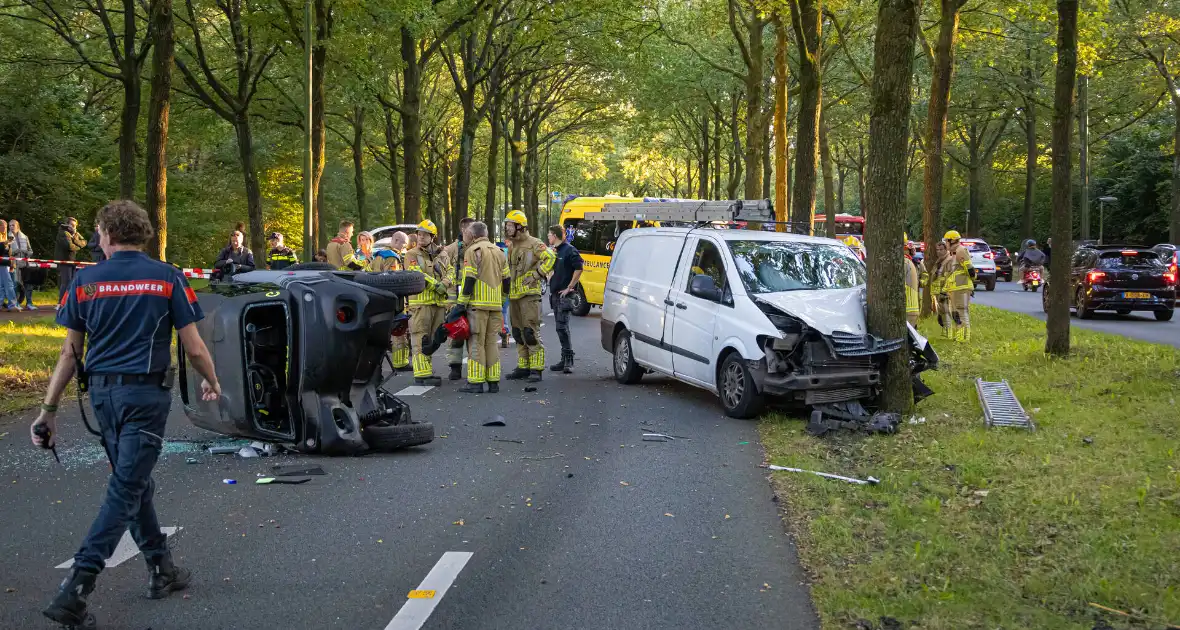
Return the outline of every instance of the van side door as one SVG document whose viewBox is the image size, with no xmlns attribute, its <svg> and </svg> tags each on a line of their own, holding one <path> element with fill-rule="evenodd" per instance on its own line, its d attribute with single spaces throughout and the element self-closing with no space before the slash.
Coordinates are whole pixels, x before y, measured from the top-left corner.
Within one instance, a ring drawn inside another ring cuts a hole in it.
<svg viewBox="0 0 1180 630">
<path fill-rule="evenodd" d="M 684 248 L 684 256 L 678 265 L 679 271 L 669 294 L 675 314 L 670 341 L 674 374 L 688 381 L 713 389 L 716 384 L 715 374 L 716 370 L 714 348 L 718 309 L 723 308 L 721 301 L 728 288 L 726 264 L 720 245 L 709 238 L 702 236 Z M 693 279 L 701 275 L 712 281 L 714 295 L 693 294 Z"/>
</svg>

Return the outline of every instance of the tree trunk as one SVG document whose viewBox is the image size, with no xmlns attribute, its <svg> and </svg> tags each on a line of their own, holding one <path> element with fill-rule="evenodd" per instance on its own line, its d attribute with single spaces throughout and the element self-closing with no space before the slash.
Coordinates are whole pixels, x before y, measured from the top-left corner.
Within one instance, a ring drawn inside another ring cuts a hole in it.
<svg viewBox="0 0 1180 630">
<path fill-rule="evenodd" d="M 926 244 L 926 252 L 933 253 L 940 238 L 944 159 L 943 155 L 947 116 L 954 65 L 954 55 L 960 11 L 963 0 L 940 0 L 941 11 L 938 40 L 936 45 L 927 116 L 926 143 L 926 159 L 924 171 L 923 216 L 923 239 Z M 932 299 L 921 299 L 923 315 L 928 315 L 932 309 Z M 936 256 L 929 255 L 924 258 L 927 269 L 932 271 Z"/>
<path fill-rule="evenodd" d="M 170 110 L 171 74 L 174 55 L 174 33 L 171 0 L 152 0 L 149 11 L 154 40 L 147 137 L 146 176 L 146 202 L 148 215 L 155 233 L 149 245 L 148 254 L 161 261 L 166 260 L 167 234 L 167 144 Z"/>
<path fill-rule="evenodd" d="M 1180 191 L 1180 154 L 1180 98 L 1173 94 L 1174 118 L 1175 122 L 1174 139 L 1174 153 L 1172 169 L 1172 182 L 1171 215 L 1169 231 L 1170 243 L 1180 243 Z"/>
<path fill-rule="evenodd" d="M 475 140 L 480 122 L 473 101 L 464 99 L 462 103 L 462 121 L 460 131 L 458 161 L 453 203 L 458 216 L 467 216 L 470 199 L 471 179 Z M 498 140 L 497 135 L 493 129 L 493 145 L 491 150 L 495 151 L 495 145 Z M 489 180 L 489 190 L 494 191 L 494 182 Z M 473 99 L 474 90 L 471 94 Z"/>
<path fill-rule="evenodd" d="M 529 124 L 526 130 L 526 137 L 525 160 L 523 176 L 523 209 L 525 213 L 534 234 L 537 226 L 537 182 L 539 173 L 536 142 L 539 131 L 535 125 Z"/>
<path fill-rule="evenodd" d="M 866 210 L 867 206 L 865 184 L 866 186 L 865 169 L 866 163 L 864 151 L 864 144 L 863 141 L 858 144 L 858 155 L 859 159 L 857 163 L 858 191 L 858 199 L 860 212 L 861 216 L 867 216 Z"/>
<path fill-rule="evenodd" d="M 424 172 L 424 178 L 426 186 L 426 193 L 425 200 L 426 210 L 424 217 L 438 224 L 439 222 L 436 202 L 435 197 L 435 162 L 428 157 L 426 166 Z M 432 151 L 430 147 L 426 145 L 425 149 L 427 157 L 431 155 Z"/>
<path fill-rule="evenodd" d="M 761 177 L 762 181 L 762 193 L 760 198 L 765 199 L 771 199 L 772 180 L 771 176 L 772 170 L 772 157 L 770 144 L 772 139 L 772 133 L 770 127 L 773 122 L 773 116 L 764 116 L 768 124 L 767 129 L 763 131 L 762 152 L 762 162 L 761 169 L 764 176 Z"/>
<path fill-rule="evenodd" d="M 775 88 L 775 107 L 773 121 L 773 132 L 775 144 L 774 174 L 775 180 L 775 219 L 780 222 L 776 231 L 785 232 L 787 226 L 780 223 L 789 220 L 789 206 L 787 202 L 788 189 L 787 180 L 789 141 L 787 134 L 787 120 L 789 104 L 787 90 L 788 70 L 787 66 L 788 28 L 782 21 L 780 14 L 775 13 L 772 19 L 774 25 L 776 37 L 774 64 Z"/>
<path fill-rule="evenodd" d="M 1058 23 L 1057 44 L 1057 58 L 1052 129 L 1052 203 L 1051 234 L 1057 245 L 1051 259 L 1047 324 L 1046 353 L 1058 356 L 1068 355 L 1070 351 L 1070 323 L 1069 306 L 1071 285 L 1069 281 L 1072 255 L 1071 146 L 1071 129 L 1077 60 L 1077 22 L 1078 0 L 1057 0 Z"/>
<path fill-rule="evenodd" d="M 1088 142 L 1088 77 L 1082 73 L 1077 79 L 1077 108 L 1079 151 L 1079 173 L 1080 195 L 1079 203 L 1080 217 L 1080 238 L 1087 241 L 1090 237 L 1090 200 L 1089 177 Z"/>
<path fill-rule="evenodd" d="M 819 59 L 821 30 L 820 5 L 822 0 L 791 0 L 791 12 L 799 58 L 800 107 L 798 117 L 796 135 L 795 174 L 792 204 L 792 221 L 800 225 L 811 225 L 815 212 L 815 205 L 819 151 L 818 142 L 821 108 L 821 81 Z"/>
<path fill-rule="evenodd" d="M 403 211 L 401 189 L 399 179 L 397 153 L 398 142 L 395 134 L 396 128 L 392 116 L 392 109 L 385 108 L 385 136 L 386 146 L 389 156 L 389 168 L 392 199 L 394 210 L 393 224 L 398 224 L 403 222 Z"/>
<path fill-rule="evenodd" d="M 715 109 L 713 117 L 713 157 L 714 161 L 713 170 L 713 182 L 712 193 L 709 199 L 719 199 L 721 191 L 721 158 L 722 150 L 721 115 L 719 109 Z"/>
<path fill-rule="evenodd" d="M 403 130 L 404 176 L 405 200 L 403 221 L 409 223 L 417 223 L 421 221 L 421 171 L 422 149 L 421 126 L 421 74 L 422 70 L 417 57 L 417 43 L 408 27 L 401 27 L 401 53 L 404 65 L 403 72 L 403 96 L 401 106 L 401 118 Z"/>
<path fill-rule="evenodd" d="M 906 163 L 898 156 L 904 156 L 907 148 L 911 104 L 912 62 L 918 24 L 916 0 L 881 0 L 878 14 L 871 96 L 866 224 L 873 227 L 865 231 L 868 276 L 866 321 L 869 333 L 885 339 L 904 339 L 906 335 L 905 298 L 901 288 L 906 261 L 899 250 L 903 236 L 906 211 Z M 913 397 L 908 349 L 904 347 L 889 355 L 882 376 L 881 409 L 904 414 L 913 406 Z"/>
<path fill-rule="evenodd" d="M 366 230 L 369 223 L 366 206 L 366 192 L 364 176 L 364 109 L 357 105 L 354 109 L 354 133 L 351 147 L 354 167 L 354 183 L 357 205 L 357 220 Z"/>
<path fill-rule="evenodd" d="M 457 225 L 457 221 L 454 218 L 454 209 L 453 200 L 451 192 L 452 168 L 451 160 L 445 156 L 442 158 L 441 176 L 442 180 L 441 221 L 437 226 L 441 234 L 447 234 L 451 225 Z"/>
<path fill-rule="evenodd" d="M 124 90 L 124 99 L 121 121 L 119 143 L 120 177 L 120 198 L 134 200 L 136 176 L 136 153 L 138 122 L 141 108 L 141 92 L 142 78 L 135 48 L 137 29 L 135 12 L 137 5 L 134 0 L 122 0 L 123 28 L 121 80 Z"/>
<path fill-rule="evenodd" d="M 966 220 L 966 235 L 976 237 L 980 236 L 980 193 L 982 173 L 982 162 L 978 156 L 973 155 L 967 169 L 968 173 L 968 208 Z"/>
<path fill-rule="evenodd" d="M 1026 165 L 1024 199 L 1022 221 L 1021 242 L 1034 236 L 1033 218 L 1036 182 L 1036 168 L 1038 153 L 1036 130 L 1036 104 L 1030 99 L 1026 99 L 1024 103 L 1026 154 Z"/>
<path fill-rule="evenodd" d="M 516 209 L 522 209 L 523 199 L 523 153 L 521 149 L 523 136 L 523 124 L 518 115 L 515 111 L 512 121 L 512 130 L 510 146 L 511 168 L 510 180 L 511 184 L 511 208 Z"/>
<path fill-rule="evenodd" d="M 822 111 L 820 123 L 819 140 L 820 156 L 823 176 L 825 227 L 825 235 L 830 238 L 836 238 L 836 216 L 835 186 L 832 160 L 828 136 L 827 116 L 826 111 Z"/>
<path fill-rule="evenodd" d="M 711 149 L 709 131 L 710 118 L 707 112 L 702 117 L 701 131 L 702 149 L 698 165 L 699 171 L 699 175 L 697 195 L 700 200 L 709 199 L 709 194 Z"/>
<path fill-rule="evenodd" d="M 845 203 L 844 199 L 845 189 L 845 180 L 847 172 L 842 164 L 837 170 L 838 182 L 837 186 L 836 209 L 836 215 L 845 213 Z M 828 228 L 826 232 L 829 237 L 835 237 L 835 225 L 834 220 L 828 220 L 832 222 L 832 227 Z"/>
<path fill-rule="evenodd" d="M 493 225 L 496 209 L 497 185 L 499 169 L 499 152 L 502 139 L 501 114 L 501 97 L 496 96 L 490 111 L 491 138 L 488 146 L 487 181 L 483 222 L 488 225 Z"/>
<path fill-rule="evenodd" d="M 732 146 L 731 150 L 730 171 L 730 176 L 727 185 L 727 199 L 736 199 L 738 185 L 742 177 L 742 169 L 740 156 L 742 155 L 741 142 L 739 131 L 738 111 L 739 105 L 736 97 L 731 99 L 732 103 L 732 112 L 730 129 Z"/>
<path fill-rule="evenodd" d="M 760 196 L 762 188 L 762 143 L 765 142 L 762 123 L 763 45 L 762 18 L 755 16 L 751 21 L 754 28 L 749 28 L 749 61 L 747 68 L 745 85 L 746 91 L 746 141 L 744 163 L 746 174 L 744 192 L 745 199 L 755 199 Z"/>
<path fill-rule="evenodd" d="M 326 128 L 325 117 L 325 103 L 326 41 L 328 37 L 328 15 L 324 0 L 314 0 L 316 34 L 313 48 L 311 80 L 312 84 L 312 199 L 312 224 L 316 232 L 317 248 L 324 248 L 332 234 L 326 224 L 326 215 L 322 210 L 321 182 L 325 165 Z M 357 231 L 369 228 L 362 221 Z"/>
<path fill-rule="evenodd" d="M 249 227 L 249 243 L 256 260 L 265 260 L 266 246 L 264 235 L 264 220 L 260 187 L 258 182 L 252 142 L 252 132 L 248 113 L 239 111 L 234 126 L 239 153 L 240 162 L 245 182 Z"/>
</svg>

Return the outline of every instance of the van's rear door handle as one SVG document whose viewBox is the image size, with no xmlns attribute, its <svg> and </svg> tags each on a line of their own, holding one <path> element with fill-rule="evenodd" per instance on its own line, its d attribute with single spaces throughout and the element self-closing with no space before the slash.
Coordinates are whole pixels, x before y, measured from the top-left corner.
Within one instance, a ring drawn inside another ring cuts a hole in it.
<svg viewBox="0 0 1180 630">
<path fill-rule="evenodd" d="M 671 300 L 666 298 L 664 301 L 664 304 L 668 306 L 673 306 L 675 303 Z"/>
<path fill-rule="evenodd" d="M 684 303 L 676 303 L 675 305 L 677 309 L 687 310 L 687 305 Z"/>
</svg>

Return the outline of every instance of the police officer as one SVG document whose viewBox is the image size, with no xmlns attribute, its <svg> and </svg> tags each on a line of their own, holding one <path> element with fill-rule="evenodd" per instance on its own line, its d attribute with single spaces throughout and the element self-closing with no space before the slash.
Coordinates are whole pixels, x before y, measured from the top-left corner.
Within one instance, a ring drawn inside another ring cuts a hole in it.
<svg viewBox="0 0 1180 630">
<path fill-rule="evenodd" d="M 426 282 L 425 290 L 409 298 L 408 307 L 410 314 L 410 338 L 415 385 L 441 385 L 441 379 L 433 375 L 432 356 L 442 339 L 435 339 L 436 331 L 443 325 L 447 312 L 447 290 L 442 281 L 447 269 L 440 259 L 441 249 L 435 242 L 438 232 L 437 226 L 431 220 L 424 220 L 418 225 L 416 246 L 405 254 L 406 270 L 421 272 Z"/>
<path fill-rule="evenodd" d="M 905 255 L 905 294 L 906 316 L 907 322 L 912 325 L 917 326 L 920 311 L 919 284 L 919 272 L 913 257 L 915 249 L 910 242 L 907 235 L 903 235 L 903 244 Z"/>
<path fill-rule="evenodd" d="M 268 269 L 273 270 L 281 270 L 293 265 L 298 264 L 298 259 L 296 253 L 290 248 L 284 246 L 284 236 L 278 232 L 272 232 L 269 236 L 271 248 L 268 252 L 266 262 Z"/>
<path fill-rule="evenodd" d="M 473 222 L 467 230 L 467 244 L 463 258 L 463 269 L 458 304 L 466 308 L 470 326 L 470 356 L 468 362 L 468 383 L 461 391 L 472 393 L 483 393 L 483 383 L 488 383 L 489 394 L 499 392 L 500 362 L 497 338 L 503 326 L 502 295 L 510 289 L 510 275 L 506 257 L 498 247 L 489 241 L 487 225 L 481 222 Z"/>
<path fill-rule="evenodd" d="M 511 380 L 526 378 L 530 383 L 542 380 L 545 352 L 541 337 L 541 311 L 540 304 L 543 278 L 552 272 L 555 260 L 554 253 L 540 240 L 530 235 L 527 229 L 527 217 L 519 210 L 513 210 L 506 215 L 505 225 L 505 238 L 510 243 L 508 258 L 510 272 L 509 315 L 511 333 L 517 344 L 518 352 L 518 367 L 506 377 Z"/>
<path fill-rule="evenodd" d="M 327 261 L 338 270 L 348 270 L 350 265 L 355 262 L 355 252 L 351 244 L 352 237 L 354 230 L 354 224 L 350 221 L 340 221 L 338 235 L 331 239 L 326 249 Z"/>
<path fill-rule="evenodd" d="M 946 292 L 949 297 L 951 328 L 951 337 L 957 341 L 970 341 L 970 329 L 969 306 L 971 293 L 974 289 L 974 279 L 976 272 L 967 249 L 961 243 L 961 234 L 953 229 L 944 234 L 944 239 L 947 243 L 948 252 L 943 264 L 942 274 L 946 283 Z"/>
<path fill-rule="evenodd" d="M 56 596 L 44 611 L 45 616 L 68 627 L 93 625 L 93 616 L 87 612 L 87 599 L 94 589 L 96 579 L 128 527 L 149 568 L 148 597 L 158 599 L 187 586 L 191 572 L 174 565 L 153 504 L 155 484 L 150 474 L 161 452 L 170 405 L 170 343 L 174 327 L 193 366 L 206 379 L 201 383 L 202 399 L 211 401 L 219 398 L 220 390 L 211 357 L 194 324 L 204 316 L 181 270 L 151 259 L 140 250 L 153 234 L 147 213 L 131 201 L 115 201 L 102 208 L 96 216 L 101 245 L 109 260 L 101 264 L 78 271 L 55 318 L 68 332 L 39 415 L 30 428 L 34 444 L 45 448 L 55 445 L 57 407 L 67 384 L 78 366 L 82 347 L 86 347 L 85 374 L 94 411 L 112 469 L 103 505 Z"/>
<path fill-rule="evenodd" d="M 569 330 L 569 321 L 572 308 L 568 296 L 577 289 L 583 269 L 583 262 L 578 251 L 565 240 L 565 233 L 559 225 L 549 227 L 547 238 L 555 253 L 555 265 L 549 280 L 549 297 L 554 316 L 556 332 L 561 345 L 561 360 L 550 367 L 550 371 L 572 373 L 574 357 Z"/>
<path fill-rule="evenodd" d="M 453 308 L 458 304 L 459 290 L 459 280 L 462 274 L 462 264 L 465 248 L 466 232 L 476 220 L 470 217 L 463 217 L 459 223 L 460 232 L 457 239 L 443 248 L 438 261 L 445 271 L 442 281 L 448 292 L 447 306 Z M 462 379 L 462 367 L 464 348 L 467 342 L 463 340 L 451 340 L 447 352 L 447 360 L 450 371 L 448 380 L 456 381 Z"/>
</svg>

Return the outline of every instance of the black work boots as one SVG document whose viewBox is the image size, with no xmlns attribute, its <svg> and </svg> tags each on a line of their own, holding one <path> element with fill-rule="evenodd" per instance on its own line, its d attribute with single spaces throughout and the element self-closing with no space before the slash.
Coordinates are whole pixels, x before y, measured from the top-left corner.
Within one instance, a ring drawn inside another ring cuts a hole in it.
<svg viewBox="0 0 1180 630">
<path fill-rule="evenodd" d="M 556 372 L 560 372 L 571 375 L 574 362 L 574 353 L 571 351 L 562 350 L 561 359 L 558 363 L 550 366 L 549 370 Z"/>
<path fill-rule="evenodd" d="M 146 559 L 149 572 L 149 585 L 148 598 L 153 599 L 161 599 L 168 596 L 171 592 L 182 590 L 187 587 L 191 578 L 191 572 L 174 564 L 170 555 Z"/>
<path fill-rule="evenodd" d="M 508 380 L 520 380 L 529 377 L 531 373 L 530 369 L 518 367 L 504 377 Z"/>
<path fill-rule="evenodd" d="M 455 381 L 462 379 L 462 364 L 449 364 L 450 371 L 448 376 L 448 380 Z"/>
<path fill-rule="evenodd" d="M 59 591 L 50 604 L 43 612 L 44 616 L 68 628 L 95 628 L 97 624 L 93 615 L 87 612 L 87 598 L 94 591 L 97 574 L 75 567 L 70 572 L 60 586 Z"/>
<path fill-rule="evenodd" d="M 434 376 L 418 378 L 414 378 L 414 384 L 420 386 L 433 386 L 437 387 L 442 385 L 442 379 Z"/>
</svg>

